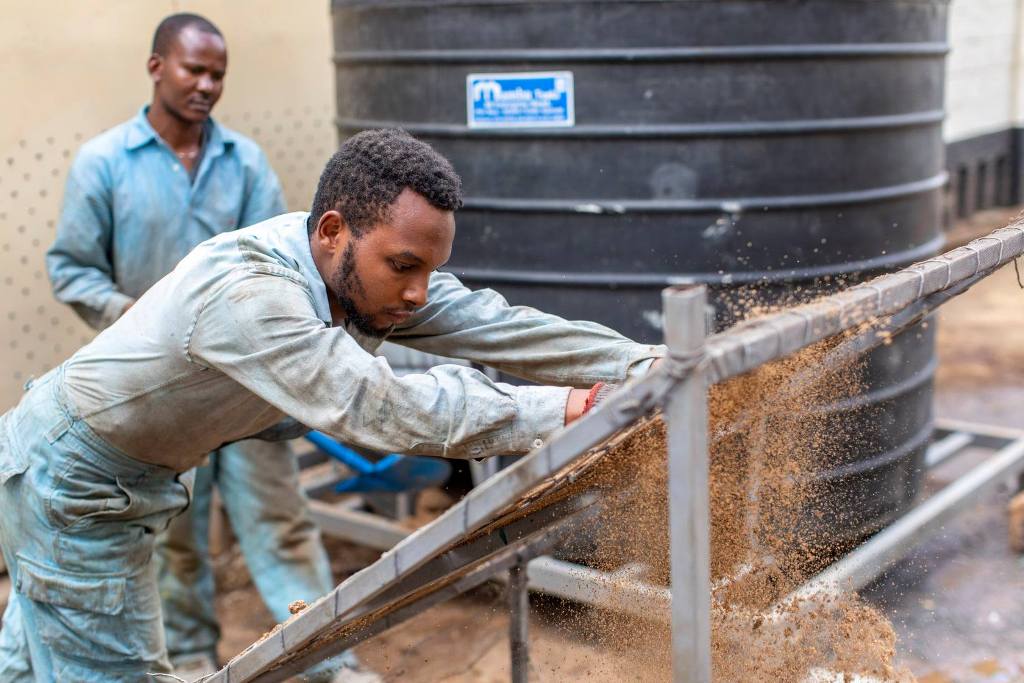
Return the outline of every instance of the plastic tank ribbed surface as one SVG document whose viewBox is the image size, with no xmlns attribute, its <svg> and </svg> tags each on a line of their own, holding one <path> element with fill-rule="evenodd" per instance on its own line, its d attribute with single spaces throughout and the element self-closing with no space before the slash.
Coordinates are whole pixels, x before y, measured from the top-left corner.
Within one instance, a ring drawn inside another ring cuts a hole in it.
<svg viewBox="0 0 1024 683">
<path fill-rule="evenodd" d="M 452 160 L 466 183 L 466 208 L 459 213 L 456 246 L 450 268 L 471 286 L 493 286 L 515 303 L 531 304 L 572 318 L 596 319 L 642 341 L 660 340 L 660 289 L 671 282 L 696 281 L 712 284 L 722 300 L 737 286 L 756 282 L 772 297 L 841 280 L 849 281 L 928 257 L 941 247 L 940 192 L 945 182 L 942 133 L 947 0 L 529 0 L 335 0 L 333 7 L 339 130 L 343 137 L 366 128 L 400 126 L 432 144 Z M 829 407 L 855 437 L 842 460 L 823 461 L 820 477 L 844 503 L 842 515 L 828 515 L 832 539 L 856 539 L 877 528 L 907 505 L 917 490 L 922 456 L 930 434 L 934 325 L 909 331 L 870 356 L 867 392 L 856 400 Z M 466 77 L 469 73 L 555 71 L 574 73 L 575 127 L 483 130 L 467 128 Z"/>
</svg>

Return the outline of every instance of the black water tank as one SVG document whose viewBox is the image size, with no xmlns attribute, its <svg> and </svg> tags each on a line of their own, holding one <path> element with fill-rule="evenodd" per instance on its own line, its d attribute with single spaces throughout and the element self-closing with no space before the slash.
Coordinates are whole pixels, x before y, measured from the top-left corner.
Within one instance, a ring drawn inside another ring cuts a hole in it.
<svg viewBox="0 0 1024 683">
<path fill-rule="evenodd" d="M 643 341 L 660 339 L 660 289 L 673 282 L 698 281 L 714 286 L 721 300 L 737 285 L 755 283 L 774 295 L 843 278 L 846 282 L 924 258 L 940 248 L 940 191 L 945 182 L 942 136 L 947 0 L 333 0 L 338 121 L 342 137 L 367 128 L 400 126 L 432 144 L 451 159 L 464 178 L 466 193 L 451 268 L 470 286 L 494 286 L 510 299 L 571 317 L 598 320 Z M 844 520 L 829 516 L 834 540 L 861 538 L 906 507 L 917 490 L 923 453 L 930 435 L 934 326 L 911 330 L 870 357 L 866 394 L 831 408 L 857 432 L 842 462 L 823 463 L 821 480 L 846 502 Z M 524 72 L 572 72 L 575 121 L 567 127 L 481 128 L 467 126 L 467 75 Z"/>
</svg>

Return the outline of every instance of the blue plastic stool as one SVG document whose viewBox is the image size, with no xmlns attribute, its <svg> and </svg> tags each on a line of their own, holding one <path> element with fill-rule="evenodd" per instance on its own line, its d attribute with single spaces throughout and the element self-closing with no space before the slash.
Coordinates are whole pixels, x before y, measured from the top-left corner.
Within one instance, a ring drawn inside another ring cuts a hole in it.
<svg viewBox="0 0 1024 683">
<path fill-rule="evenodd" d="M 451 465 L 444 460 L 420 456 L 409 456 L 390 454 L 375 462 L 371 461 L 327 435 L 316 431 L 310 431 L 305 437 L 319 449 L 356 472 L 355 476 L 340 481 L 335 487 L 335 492 L 383 492 L 396 493 L 419 490 L 442 484 L 451 474 Z"/>
</svg>

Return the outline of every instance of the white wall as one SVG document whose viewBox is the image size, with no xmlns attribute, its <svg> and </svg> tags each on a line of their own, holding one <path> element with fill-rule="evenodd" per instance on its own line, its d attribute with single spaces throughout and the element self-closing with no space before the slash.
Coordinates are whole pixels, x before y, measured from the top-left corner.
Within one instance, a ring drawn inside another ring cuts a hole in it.
<svg viewBox="0 0 1024 683">
<path fill-rule="evenodd" d="M 947 141 L 951 142 L 1005 129 L 1024 121 L 1024 107 L 1020 106 L 1021 51 L 1020 26 L 1024 0 L 951 0 L 949 33 L 951 49 L 947 64 L 946 102 L 947 116 L 944 133 Z"/>
</svg>

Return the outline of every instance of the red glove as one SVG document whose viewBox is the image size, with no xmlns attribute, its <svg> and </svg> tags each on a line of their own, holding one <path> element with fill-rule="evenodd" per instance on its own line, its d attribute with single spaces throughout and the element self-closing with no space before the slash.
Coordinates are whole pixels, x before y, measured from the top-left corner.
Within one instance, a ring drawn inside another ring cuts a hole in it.
<svg viewBox="0 0 1024 683">
<path fill-rule="evenodd" d="M 618 385 L 601 382 L 597 382 L 590 390 L 584 405 L 583 414 L 590 412 L 594 407 L 605 399 L 609 395 L 618 389 Z"/>
</svg>

